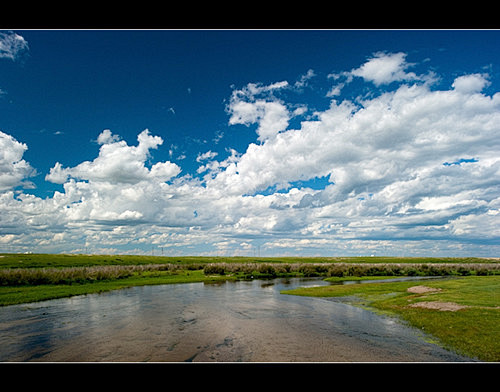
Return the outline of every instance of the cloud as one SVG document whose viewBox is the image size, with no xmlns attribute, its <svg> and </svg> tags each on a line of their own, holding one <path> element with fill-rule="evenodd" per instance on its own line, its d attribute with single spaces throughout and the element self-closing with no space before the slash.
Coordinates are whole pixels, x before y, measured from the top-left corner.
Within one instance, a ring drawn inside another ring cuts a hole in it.
<svg viewBox="0 0 500 392">
<path fill-rule="evenodd" d="M 46 177 L 47 181 L 61 184 L 67 181 L 68 177 L 96 182 L 127 183 L 133 184 L 154 178 L 162 181 L 166 181 L 180 173 L 180 169 L 176 164 L 169 162 L 158 162 L 149 169 L 145 166 L 145 162 L 149 155 L 149 150 L 158 148 L 164 141 L 159 137 L 150 135 L 148 129 L 142 132 L 137 136 L 138 146 L 128 146 L 125 141 L 118 141 L 119 137 L 111 134 L 110 130 L 104 130 L 97 139 L 101 145 L 99 156 L 92 161 L 86 161 L 73 168 L 64 168 L 58 161 Z"/>
<path fill-rule="evenodd" d="M 9 31 L 10 32 L 0 32 L 0 58 L 5 58 L 14 61 L 18 60 L 22 55 L 28 51 L 29 47 L 27 41 L 21 36 L 13 32 Z"/>
<path fill-rule="evenodd" d="M 4 173 L 12 173 L 0 194 L 0 238 L 12 240 L 12 244 L 54 244 L 54 233 L 66 233 L 59 240 L 68 244 L 86 238 L 86 244 L 133 249 L 152 243 L 175 253 L 196 251 L 252 251 L 252 245 L 259 244 L 269 252 L 334 252 L 341 254 L 377 253 L 400 254 L 490 252 L 499 250 L 500 186 L 500 93 L 486 94 L 483 89 L 491 83 L 487 74 L 468 74 L 456 78 L 450 86 L 439 89 L 425 82 L 425 77 L 408 72 L 405 53 L 392 54 L 378 53 L 358 68 L 340 74 L 339 78 L 360 77 L 372 87 L 398 82 L 393 90 L 350 100 L 336 94 L 323 109 L 310 113 L 285 99 L 296 86 L 283 82 L 268 84 L 251 83 L 232 92 L 227 109 L 230 125 L 255 125 L 259 144 L 251 142 L 242 154 L 232 149 L 228 158 L 217 160 L 218 155 L 210 150 L 197 156 L 198 172 L 203 178 L 181 173 L 181 168 L 172 162 L 152 162 L 151 151 L 162 147 L 163 139 L 144 130 L 133 147 L 106 129 L 97 138 L 100 148 L 98 156 L 73 167 L 65 167 L 57 161 L 45 179 L 63 185 L 64 190 L 45 200 L 11 190 L 30 174 L 22 157 L 27 147 L 5 134 L 0 134 L 0 142 L 11 155 L 0 160 Z M 290 129 L 290 121 L 295 115 L 301 120 L 295 128 Z M 312 185 L 320 178 L 321 187 Z"/>
<path fill-rule="evenodd" d="M 201 154 L 200 153 L 196 159 L 197 162 L 205 161 L 206 160 L 210 160 L 214 158 L 219 154 L 216 152 L 208 151 L 205 153 Z"/>
<path fill-rule="evenodd" d="M 247 126 L 255 123 L 259 124 L 257 131 L 258 136 L 258 140 L 263 141 L 271 138 L 287 128 L 290 117 L 288 110 L 283 104 L 277 101 L 272 101 L 258 100 L 254 102 L 238 101 L 232 101 L 230 109 L 231 113 L 231 117 L 229 121 L 229 125 L 242 124 Z"/>
<path fill-rule="evenodd" d="M 119 139 L 120 139 L 118 135 L 113 135 L 109 129 L 106 129 L 98 136 L 97 143 L 102 145 L 103 144 L 113 143 L 119 141 Z"/>
<path fill-rule="evenodd" d="M 302 75 L 299 79 L 299 80 L 295 82 L 294 87 L 299 88 L 305 87 L 310 79 L 317 75 L 315 74 L 313 69 L 309 69 L 306 74 Z"/>
<path fill-rule="evenodd" d="M 207 189 L 216 189 L 232 195 L 246 195 L 256 201 L 260 193 L 273 187 L 275 191 L 294 189 L 299 181 L 329 176 L 331 182 L 324 189 L 316 191 L 301 189 L 300 200 L 288 198 L 288 208 L 268 210 L 266 217 L 249 213 L 238 221 L 236 229 L 241 230 L 250 224 L 279 234 L 278 228 L 288 228 L 291 234 L 312 226 L 317 234 L 320 227 L 331 227 L 338 238 L 396 237 L 450 239 L 456 231 L 450 230 L 470 216 L 495 208 L 500 187 L 500 143 L 498 139 L 500 119 L 500 93 L 490 96 L 479 93 L 486 84 L 487 75 L 474 75 L 458 77 L 449 90 L 431 90 L 428 84 L 403 84 L 395 91 L 383 93 L 376 98 L 338 101 L 332 100 L 329 109 L 315 113 L 315 118 L 302 122 L 300 129 L 285 129 L 257 145 L 252 143 L 238 159 L 207 182 Z M 373 67 L 359 68 L 366 79 L 380 84 L 392 81 L 417 81 L 418 77 L 404 72 L 403 55 L 399 55 L 388 61 L 375 62 Z M 268 129 L 283 129 L 278 120 L 274 125 L 268 124 Z M 292 195 L 285 193 L 279 194 L 285 199 Z M 302 215 L 296 209 L 303 209 L 308 212 Z M 481 232 L 483 236 L 492 238 L 487 232 Z M 382 73 L 382 64 L 389 67 Z"/>
<path fill-rule="evenodd" d="M 8 190 L 23 184 L 23 180 L 35 174 L 34 170 L 29 163 L 22 159 L 24 153 L 28 148 L 26 144 L 18 142 L 15 138 L 1 131 L 0 132 L 0 191 Z M 30 182 L 25 182 L 24 185 L 31 187 Z"/>
<path fill-rule="evenodd" d="M 417 78 L 416 74 L 412 72 L 406 72 L 406 69 L 412 65 L 405 62 L 406 54 L 401 52 L 392 54 L 391 53 L 377 52 L 364 64 L 358 68 L 351 71 L 351 74 L 372 82 L 377 86 L 384 84 L 388 84 L 395 81 L 401 81 L 416 80 Z"/>
<path fill-rule="evenodd" d="M 452 85 L 455 91 L 466 93 L 476 93 L 482 91 L 490 82 L 486 79 L 488 75 L 478 74 L 474 74 L 470 75 L 466 75 L 456 78 Z"/>
<path fill-rule="evenodd" d="M 344 86 L 344 83 L 337 84 L 339 85 L 334 86 L 328 91 L 326 96 L 328 97 L 332 97 L 337 96 L 341 94 L 341 91 Z"/>
<path fill-rule="evenodd" d="M 137 146 L 130 146 L 118 137 L 105 130 L 99 135 L 98 140 L 101 144 L 99 155 L 92 161 L 85 161 L 74 167 L 64 168 L 58 161 L 46 176 L 46 180 L 63 185 L 65 193 L 55 192 L 53 200 L 59 209 L 58 223 L 71 226 L 75 224 L 92 225 L 136 225 L 161 220 L 164 215 L 162 212 L 169 204 L 168 200 L 172 197 L 172 188 L 166 182 L 171 180 L 181 172 L 180 167 L 171 162 L 156 162 L 149 167 L 145 164 L 150 158 L 150 150 L 158 148 L 163 142 L 162 138 L 151 135 L 146 129 L 137 136 Z"/>
<path fill-rule="evenodd" d="M 258 122 L 258 127 L 256 131 L 258 135 L 258 140 L 263 141 L 273 137 L 287 128 L 290 117 L 287 107 L 278 99 L 273 95 L 277 91 L 289 87 L 288 82 L 282 81 L 266 86 L 260 84 L 250 83 L 242 89 L 233 91 L 227 110 L 231 116 L 229 120 L 229 125 L 242 124 L 248 126 Z"/>
</svg>

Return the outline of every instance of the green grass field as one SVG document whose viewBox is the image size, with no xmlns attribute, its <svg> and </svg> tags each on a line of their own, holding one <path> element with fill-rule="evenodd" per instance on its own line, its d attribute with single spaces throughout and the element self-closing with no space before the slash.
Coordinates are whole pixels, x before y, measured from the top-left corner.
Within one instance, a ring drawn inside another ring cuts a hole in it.
<svg viewBox="0 0 500 392">
<path fill-rule="evenodd" d="M 305 257 L 229 257 L 185 256 L 174 257 L 168 256 L 120 255 L 93 255 L 71 254 L 12 254 L 0 253 L 0 268 L 75 267 L 80 267 L 102 265 L 135 265 L 158 264 L 181 264 L 236 263 L 258 262 L 275 263 L 375 263 L 397 263 L 469 263 L 500 263 L 500 260 L 479 258 L 444 258 L 422 257 Z"/>
</svg>

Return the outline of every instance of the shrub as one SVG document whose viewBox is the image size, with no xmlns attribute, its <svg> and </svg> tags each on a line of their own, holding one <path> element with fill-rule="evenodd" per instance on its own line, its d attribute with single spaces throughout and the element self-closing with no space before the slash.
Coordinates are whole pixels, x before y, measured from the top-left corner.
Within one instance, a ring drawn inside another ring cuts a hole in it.
<svg viewBox="0 0 500 392">
<path fill-rule="evenodd" d="M 271 277 L 273 278 L 277 276 L 277 272 L 273 266 L 269 264 L 261 264 L 263 265 L 259 265 L 257 269 L 258 274 L 263 275 L 267 277 Z"/>
<path fill-rule="evenodd" d="M 479 276 L 486 276 L 490 274 L 488 270 L 485 268 L 478 268 L 476 271 L 476 275 Z"/>
<path fill-rule="evenodd" d="M 316 266 L 311 264 L 302 264 L 299 268 L 298 272 L 299 271 L 301 273 L 306 277 L 315 277 L 320 275 Z"/>
<path fill-rule="evenodd" d="M 224 266 L 219 264 L 209 264 L 204 267 L 203 271 L 205 275 L 216 274 L 221 275 L 225 275 L 226 272 Z"/>
<path fill-rule="evenodd" d="M 328 276 L 335 277 L 343 277 L 345 273 L 345 267 L 342 265 L 336 264 L 334 264 L 330 266 L 328 272 Z"/>
<path fill-rule="evenodd" d="M 466 276 L 471 275 L 471 270 L 467 268 L 461 266 L 457 269 L 457 273 L 462 276 Z"/>
<path fill-rule="evenodd" d="M 356 277 L 364 276 L 365 274 L 362 267 L 357 265 L 355 266 L 350 266 L 347 271 L 347 276 L 358 276 Z"/>
</svg>

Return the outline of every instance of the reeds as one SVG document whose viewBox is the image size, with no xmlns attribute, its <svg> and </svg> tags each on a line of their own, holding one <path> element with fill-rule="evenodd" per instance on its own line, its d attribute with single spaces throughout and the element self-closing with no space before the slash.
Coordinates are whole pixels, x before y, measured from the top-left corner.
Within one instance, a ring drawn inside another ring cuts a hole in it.
<svg viewBox="0 0 500 392">
<path fill-rule="evenodd" d="M 173 271 L 181 269 L 201 269 L 200 265 L 150 264 L 146 265 L 119 265 L 80 267 L 52 268 L 18 268 L 0 269 L 0 286 L 16 286 L 33 285 L 56 284 L 63 284 L 86 283 L 105 280 L 111 280 L 120 279 L 132 276 L 134 274 L 141 274 L 145 272 L 158 271 Z"/>
<path fill-rule="evenodd" d="M 471 264 L 455 263 L 430 264 L 426 263 L 416 264 L 400 263 L 376 263 L 372 264 L 364 263 L 360 264 L 348 263 L 293 263 L 289 264 L 283 263 L 213 263 L 205 266 L 203 271 L 207 275 L 213 274 L 226 275 L 242 275 L 248 277 L 259 277 L 300 276 L 310 277 L 325 276 L 329 277 L 368 276 L 443 276 L 454 275 L 458 276 L 475 275 L 493 275 L 500 274 L 500 264 L 469 263 Z"/>
<path fill-rule="evenodd" d="M 12 268 L 0 269 L 0 286 L 22 286 L 29 285 L 89 283 L 98 281 L 122 279 L 132 276 L 163 271 L 175 272 L 181 270 L 203 270 L 205 275 L 232 275 L 243 278 L 270 278 L 290 276 L 318 277 L 381 276 L 441 276 L 494 275 L 500 274 L 500 264 L 496 263 L 398 263 L 271 263 L 254 262 L 234 263 L 218 262 L 207 264 L 157 264 L 135 265 L 116 265 L 81 267 L 49 268 Z"/>
</svg>

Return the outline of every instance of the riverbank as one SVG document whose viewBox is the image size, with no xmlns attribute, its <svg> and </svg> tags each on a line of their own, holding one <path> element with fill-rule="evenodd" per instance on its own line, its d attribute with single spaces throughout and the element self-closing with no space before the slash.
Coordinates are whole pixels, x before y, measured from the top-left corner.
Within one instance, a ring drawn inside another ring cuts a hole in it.
<svg viewBox="0 0 500 392">
<path fill-rule="evenodd" d="M 380 312 L 400 319 L 428 334 L 440 344 L 459 353 L 479 360 L 496 362 L 500 361 L 500 299 L 499 294 L 500 276 L 467 276 L 432 280 L 427 280 L 423 283 L 409 282 L 383 282 L 316 287 L 302 288 L 281 292 L 285 294 L 329 298 Z"/>
<path fill-rule="evenodd" d="M 117 279 L 107 279 L 92 281 L 83 283 L 50 284 L 32 285 L 0 286 L 0 306 L 4 306 L 62 298 L 80 295 L 99 293 L 139 286 L 188 283 L 225 281 L 231 279 L 231 277 L 211 276 L 204 275 L 203 270 L 186 270 L 168 271 L 153 272 L 147 271 L 141 273 L 137 272 L 130 276 Z"/>
<path fill-rule="evenodd" d="M 280 277 L 322 277 L 326 278 L 376 276 L 483 276 L 500 274 L 500 264 L 497 260 L 474 258 L 403 258 L 395 257 L 301 258 L 295 257 L 271 258 L 221 257 L 176 257 L 113 255 L 17 254 L 2 254 L 0 260 L 0 306 L 32 302 L 84 294 L 88 294 L 144 285 L 197 282 L 207 282 L 221 280 L 250 279 L 266 279 Z"/>
</svg>

